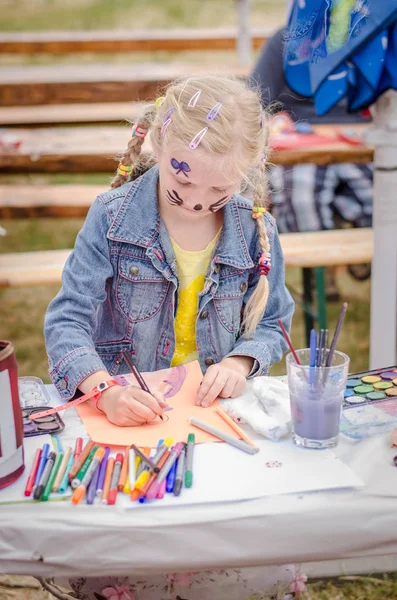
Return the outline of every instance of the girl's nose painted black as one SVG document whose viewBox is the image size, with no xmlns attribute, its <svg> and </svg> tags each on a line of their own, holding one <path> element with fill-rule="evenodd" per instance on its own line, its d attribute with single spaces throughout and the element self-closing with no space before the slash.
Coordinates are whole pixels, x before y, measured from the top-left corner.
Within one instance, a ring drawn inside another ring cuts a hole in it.
<svg viewBox="0 0 397 600">
<path fill-rule="evenodd" d="M 201 211 L 202 209 L 202 205 L 200 204 L 198 204 L 194 206 L 194 210 L 197 211 Z"/>
</svg>

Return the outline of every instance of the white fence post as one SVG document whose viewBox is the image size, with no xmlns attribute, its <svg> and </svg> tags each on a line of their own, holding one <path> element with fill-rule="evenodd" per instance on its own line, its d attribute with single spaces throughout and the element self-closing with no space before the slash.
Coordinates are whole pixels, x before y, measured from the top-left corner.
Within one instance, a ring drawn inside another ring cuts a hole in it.
<svg viewBox="0 0 397 600">
<path fill-rule="evenodd" d="M 374 196 L 373 213 L 374 253 L 372 265 L 371 299 L 370 350 L 370 369 L 397 364 L 397 92 L 391 90 L 380 96 L 375 105 L 374 123 L 366 136 L 366 141 L 375 146 Z"/>
<path fill-rule="evenodd" d="M 252 43 L 249 25 L 249 13 L 251 0 L 237 0 L 238 28 L 238 36 L 237 45 L 239 60 L 242 65 L 247 66 L 250 64 L 252 51 Z"/>
</svg>

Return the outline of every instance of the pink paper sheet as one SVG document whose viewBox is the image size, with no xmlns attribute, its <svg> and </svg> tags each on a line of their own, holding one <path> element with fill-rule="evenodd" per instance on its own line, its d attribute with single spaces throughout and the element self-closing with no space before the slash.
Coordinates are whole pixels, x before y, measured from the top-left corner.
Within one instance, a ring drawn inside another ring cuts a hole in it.
<svg viewBox="0 0 397 600">
<path fill-rule="evenodd" d="M 136 427 L 120 427 L 111 423 L 88 402 L 78 405 L 77 410 L 91 439 L 97 443 L 120 446 L 127 446 L 133 444 L 139 446 L 156 447 L 159 440 L 169 436 L 175 441 L 186 441 L 189 433 L 194 433 L 196 437 L 196 443 L 220 441 L 218 439 L 189 424 L 189 417 L 194 416 L 228 433 L 233 433 L 231 429 L 215 411 L 216 401 L 209 409 L 194 405 L 197 392 L 203 377 L 198 361 L 194 361 L 183 366 L 151 373 L 142 373 L 143 377 L 151 391 L 161 388 L 165 394 L 167 402 L 172 409 L 165 412 L 167 421 L 151 425 L 144 425 Z M 133 374 L 119 377 L 137 386 Z"/>
</svg>

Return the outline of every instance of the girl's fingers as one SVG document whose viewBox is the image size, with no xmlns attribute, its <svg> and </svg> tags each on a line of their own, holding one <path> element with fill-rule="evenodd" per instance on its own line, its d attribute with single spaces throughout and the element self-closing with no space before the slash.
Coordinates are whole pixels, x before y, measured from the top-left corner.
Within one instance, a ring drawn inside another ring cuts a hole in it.
<svg viewBox="0 0 397 600">
<path fill-rule="evenodd" d="M 236 376 L 232 376 L 227 379 L 225 384 L 223 388 L 219 394 L 220 397 L 225 398 L 230 398 L 232 395 L 238 383 L 238 379 Z"/>
<path fill-rule="evenodd" d="M 219 373 L 205 396 L 200 404 L 204 407 L 209 407 L 220 394 L 224 387 L 227 380 L 223 374 Z"/>
<path fill-rule="evenodd" d="M 163 415 L 163 409 L 160 405 L 158 399 L 152 395 L 138 388 L 131 386 L 132 387 L 126 388 L 126 392 L 128 392 L 129 398 L 136 401 L 146 407 L 150 410 L 157 415 Z"/>
<path fill-rule="evenodd" d="M 203 400 L 206 396 L 208 392 L 213 384 L 219 372 L 217 368 L 212 368 L 210 367 L 207 371 L 201 384 L 197 396 L 196 401 L 196 405 L 201 405 Z"/>
</svg>

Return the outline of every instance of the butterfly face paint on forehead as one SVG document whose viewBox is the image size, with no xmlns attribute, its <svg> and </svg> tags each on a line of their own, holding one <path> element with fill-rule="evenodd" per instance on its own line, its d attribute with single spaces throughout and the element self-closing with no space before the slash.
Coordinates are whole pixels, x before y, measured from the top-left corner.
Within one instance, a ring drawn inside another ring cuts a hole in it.
<svg viewBox="0 0 397 600">
<path fill-rule="evenodd" d="M 178 173 L 183 173 L 184 176 L 188 178 L 188 174 L 187 173 L 191 171 L 191 169 L 187 162 L 183 161 L 179 162 L 176 158 L 171 158 L 171 165 L 175 170 L 176 168 L 176 175 L 180 174 Z"/>
</svg>

